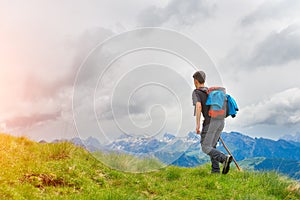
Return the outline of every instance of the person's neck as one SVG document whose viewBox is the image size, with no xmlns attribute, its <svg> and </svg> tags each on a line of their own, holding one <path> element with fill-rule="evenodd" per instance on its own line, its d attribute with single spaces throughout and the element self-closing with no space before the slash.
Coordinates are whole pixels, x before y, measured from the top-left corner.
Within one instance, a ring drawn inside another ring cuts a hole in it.
<svg viewBox="0 0 300 200">
<path fill-rule="evenodd" d="M 204 84 L 198 84 L 196 87 L 196 89 L 198 89 L 202 87 L 206 87 L 205 86 Z"/>
</svg>

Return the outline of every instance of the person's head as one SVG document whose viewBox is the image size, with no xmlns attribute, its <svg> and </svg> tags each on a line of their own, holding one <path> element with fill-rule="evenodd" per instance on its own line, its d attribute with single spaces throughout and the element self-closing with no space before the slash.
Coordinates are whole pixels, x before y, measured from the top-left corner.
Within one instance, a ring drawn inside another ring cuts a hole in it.
<svg viewBox="0 0 300 200">
<path fill-rule="evenodd" d="M 206 75 L 203 71 L 198 71 L 196 72 L 195 72 L 193 76 L 194 80 L 195 87 L 202 85 L 205 83 Z"/>
</svg>

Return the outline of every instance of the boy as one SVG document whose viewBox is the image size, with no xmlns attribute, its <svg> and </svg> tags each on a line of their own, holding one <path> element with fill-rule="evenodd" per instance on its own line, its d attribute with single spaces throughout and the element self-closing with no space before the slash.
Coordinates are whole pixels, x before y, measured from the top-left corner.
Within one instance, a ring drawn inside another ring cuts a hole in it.
<svg viewBox="0 0 300 200">
<path fill-rule="evenodd" d="M 209 155 L 211 160 L 212 166 L 212 173 L 220 173 L 219 163 L 223 163 L 223 167 L 222 174 L 227 174 L 230 168 L 230 164 L 233 158 L 229 155 L 227 156 L 223 153 L 216 149 L 217 142 L 224 127 L 224 119 L 211 118 L 208 113 L 209 111 L 209 106 L 206 105 L 208 87 L 205 87 L 206 74 L 202 71 L 196 71 L 193 76 L 194 80 L 194 84 L 196 88 L 193 92 L 192 97 L 195 108 L 194 114 L 196 117 L 196 133 L 201 135 L 201 142 L 200 140 L 202 150 L 205 154 Z M 202 130 L 200 133 L 200 127 L 201 111 L 204 118 L 202 126 Z"/>
</svg>

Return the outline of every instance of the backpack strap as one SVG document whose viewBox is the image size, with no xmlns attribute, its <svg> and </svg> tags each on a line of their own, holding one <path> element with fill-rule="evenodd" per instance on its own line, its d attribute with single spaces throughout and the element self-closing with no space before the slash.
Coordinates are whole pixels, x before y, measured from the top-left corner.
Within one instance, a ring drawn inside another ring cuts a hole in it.
<svg viewBox="0 0 300 200">
<path fill-rule="evenodd" d="M 199 91 L 200 91 L 206 94 L 207 95 L 208 95 L 208 91 L 209 89 L 205 87 L 201 87 L 197 89 L 194 90 Z"/>
<path fill-rule="evenodd" d="M 220 90 L 225 93 L 223 94 L 226 94 L 226 89 L 223 87 L 213 86 L 215 87 L 211 87 L 209 88 L 207 93 L 209 94 L 209 93 L 213 91 Z"/>
</svg>

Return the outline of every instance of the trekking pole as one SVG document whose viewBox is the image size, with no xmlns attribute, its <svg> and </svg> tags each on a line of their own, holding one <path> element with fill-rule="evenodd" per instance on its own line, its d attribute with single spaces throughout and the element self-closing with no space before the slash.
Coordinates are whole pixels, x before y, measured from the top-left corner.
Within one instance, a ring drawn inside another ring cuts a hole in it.
<svg viewBox="0 0 300 200">
<path fill-rule="evenodd" d="M 228 148 L 221 137 L 219 138 L 225 149 L 228 153 L 230 155 L 231 155 L 236 166 L 239 171 L 243 171 L 242 170 L 239 166 L 237 162 Z"/>
</svg>

